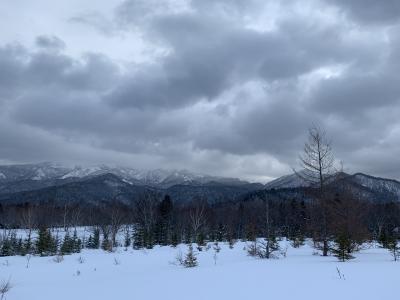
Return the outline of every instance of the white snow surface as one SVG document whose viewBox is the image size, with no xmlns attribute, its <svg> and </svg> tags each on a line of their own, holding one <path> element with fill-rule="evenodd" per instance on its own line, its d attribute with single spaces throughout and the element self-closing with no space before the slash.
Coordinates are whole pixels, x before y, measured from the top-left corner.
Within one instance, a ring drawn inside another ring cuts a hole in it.
<svg viewBox="0 0 400 300">
<path fill-rule="evenodd" d="M 94 299 L 98 300 L 123 299 L 185 299 L 198 300 L 227 299 L 231 300 L 242 299 L 296 299 L 305 300 L 322 299 L 326 300 L 349 299 L 396 299 L 398 294 L 398 277 L 400 269 L 400 262 L 394 262 L 386 250 L 371 246 L 356 254 L 356 259 L 344 263 L 338 262 L 335 257 L 324 257 L 312 254 L 314 250 L 308 244 L 299 249 L 289 247 L 286 258 L 267 260 L 255 259 L 246 255 L 246 243 L 238 242 L 232 250 L 225 243 L 220 243 L 222 250 L 217 255 L 217 262 L 215 266 L 213 250 L 197 252 L 199 267 L 188 269 L 172 264 L 179 250 L 185 253 L 187 246 L 182 244 L 176 248 L 168 247 L 156 247 L 151 250 L 136 250 L 119 248 L 113 253 L 108 253 L 101 250 L 84 250 L 79 254 L 64 256 L 62 263 L 56 263 L 53 257 L 31 257 L 29 269 L 26 265 L 28 260 L 24 257 L 0 257 L 0 280 L 10 279 L 13 287 L 7 295 L 7 300 L 81 300 Z M 344 280 L 339 278 L 337 267 L 344 276 Z M 78 261 L 79 257 L 83 257 L 83 264 Z M 282 247 L 287 243 L 283 240 Z"/>
</svg>

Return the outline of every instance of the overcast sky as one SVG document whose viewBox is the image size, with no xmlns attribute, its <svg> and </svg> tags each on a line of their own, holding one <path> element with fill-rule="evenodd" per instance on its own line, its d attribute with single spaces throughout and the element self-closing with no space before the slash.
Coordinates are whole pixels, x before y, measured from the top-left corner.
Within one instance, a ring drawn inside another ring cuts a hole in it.
<svg viewBox="0 0 400 300">
<path fill-rule="evenodd" d="M 324 128 L 332 141 L 336 158 L 343 161 L 345 170 L 400 179 L 400 0 L 350 0 L 293 1 L 281 0 L 84 0 L 1 0 L 0 5 L 0 163 L 51 161 L 85 164 L 103 163 L 125 165 L 140 168 L 176 168 L 217 175 L 264 181 L 289 173 L 292 167 L 297 167 L 297 158 L 305 140 L 308 127 L 314 122 Z"/>
</svg>

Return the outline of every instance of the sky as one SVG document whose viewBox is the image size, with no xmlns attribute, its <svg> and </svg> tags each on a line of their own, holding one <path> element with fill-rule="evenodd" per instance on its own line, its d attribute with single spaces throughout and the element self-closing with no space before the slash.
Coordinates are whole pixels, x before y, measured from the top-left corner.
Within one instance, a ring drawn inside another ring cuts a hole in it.
<svg viewBox="0 0 400 300">
<path fill-rule="evenodd" d="M 264 182 L 291 172 L 292 168 L 298 168 L 298 157 L 306 140 L 308 127 L 316 124 L 325 130 L 330 140 L 336 159 L 343 162 L 344 170 L 400 179 L 400 0 L 156 0 L 34 0 L 1 0 L 0 5 L 0 164 L 51 161 L 82 164 L 112 164 L 147 169 L 185 169 L 197 172 Z"/>
</svg>

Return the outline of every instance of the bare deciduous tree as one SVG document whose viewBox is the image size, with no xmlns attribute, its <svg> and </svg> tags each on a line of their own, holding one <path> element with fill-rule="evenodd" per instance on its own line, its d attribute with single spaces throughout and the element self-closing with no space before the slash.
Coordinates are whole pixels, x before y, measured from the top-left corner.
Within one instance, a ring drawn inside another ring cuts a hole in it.
<svg viewBox="0 0 400 300">
<path fill-rule="evenodd" d="M 334 158 L 331 146 L 331 142 L 327 139 L 325 131 L 315 125 L 309 129 L 308 136 L 308 140 L 304 146 L 303 153 L 299 156 L 303 171 L 301 172 L 295 172 L 299 177 L 312 186 L 318 187 L 322 192 L 326 186 L 327 181 L 336 173 L 334 167 Z"/>
<path fill-rule="evenodd" d="M 201 228 L 206 222 L 206 213 L 205 204 L 206 203 L 203 202 L 199 203 L 195 203 L 190 209 L 189 213 L 190 223 L 194 238 L 198 238 L 197 237 Z"/>
<path fill-rule="evenodd" d="M 328 222 L 327 218 L 328 202 L 326 193 L 326 187 L 328 183 L 336 173 L 334 167 L 334 158 L 331 146 L 331 142 L 327 139 L 325 131 L 319 127 L 314 126 L 309 129 L 308 136 L 308 141 L 305 143 L 303 152 L 300 156 L 300 160 L 303 170 L 300 172 L 296 172 L 297 175 L 311 186 L 318 189 L 318 192 L 316 196 L 319 206 L 322 219 L 321 221 L 321 229 L 320 235 L 323 242 L 323 256 L 327 256 L 329 248 L 328 243 Z"/>
</svg>

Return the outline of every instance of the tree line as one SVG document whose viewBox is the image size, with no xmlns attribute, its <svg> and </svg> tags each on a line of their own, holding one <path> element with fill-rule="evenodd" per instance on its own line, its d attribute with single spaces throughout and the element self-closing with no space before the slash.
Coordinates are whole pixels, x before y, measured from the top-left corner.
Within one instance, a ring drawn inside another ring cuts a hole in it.
<svg viewBox="0 0 400 300">
<path fill-rule="evenodd" d="M 109 251 L 118 246 L 132 247 L 136 249 L 146 248 L 150 249 L 156 245 L 167 246 L 175 246 L 181 243 L 191 244 L 196 242 L 199 252 L 207 242 L 227 242 L 232 245 L 239 240 L 249 242 L 248 254 L 264 258 L 271 258 L 279 248 L 278 239 L 284 237 L 290 240 L 293 247 L 300 247 L 306 238 L 312 239 L 315 247 L 324 256 L 332 254 L 344 261 L 353 258 L 353 254 L 361 248 L 365 241 L 379 241 L 383 247 L 388 248 L 397 260 L 399 247 L 400 209 L 398 202 L 369 202 L 349 184 L 337 177 L 341 173 L 334 169 L 334 161 L 331 146 L 323 131 L 314 127 L 309 130 L 309 138 L 300 157 L 302 169 L 297 175 L 309 186 L 302 189 L 304 196 L 282 199 L 273 196 L 273 192 L 261 191 L 253 194 L 241 201 L 211 204 L 204 199 L 199 199 L 188 203 L 176 202 L 168 195 L 161 197 L 156 193 L 146 192 L 130 203 L 124 203 L 112 200 L 94 205 L 65 204 L 61 206 L 54 203 L 29 203 L 13 205 L 0 204 L 0 227 L 4 229 L 0 239 L 0 255 L 19 254 L 34 254 L 45 255 L 59 253 L 66 254 L 79 251 L 83 248 L 102 248 Z M 92 234 L 83 242 L 76 234 L 77 226 L 91 226 Z M 23 228 L 26 234 L 24 239 L 17 239 L 12 232 L 16 228 Z M 61 239 L 53 235 L 54 228 L 63 228 L 66 233 Z M 116 238 L 121 231 L 125 234 L 123 244 Z M 32 238 L 32 233 L 39 231 L 38 237 Z"/>
</svg>

